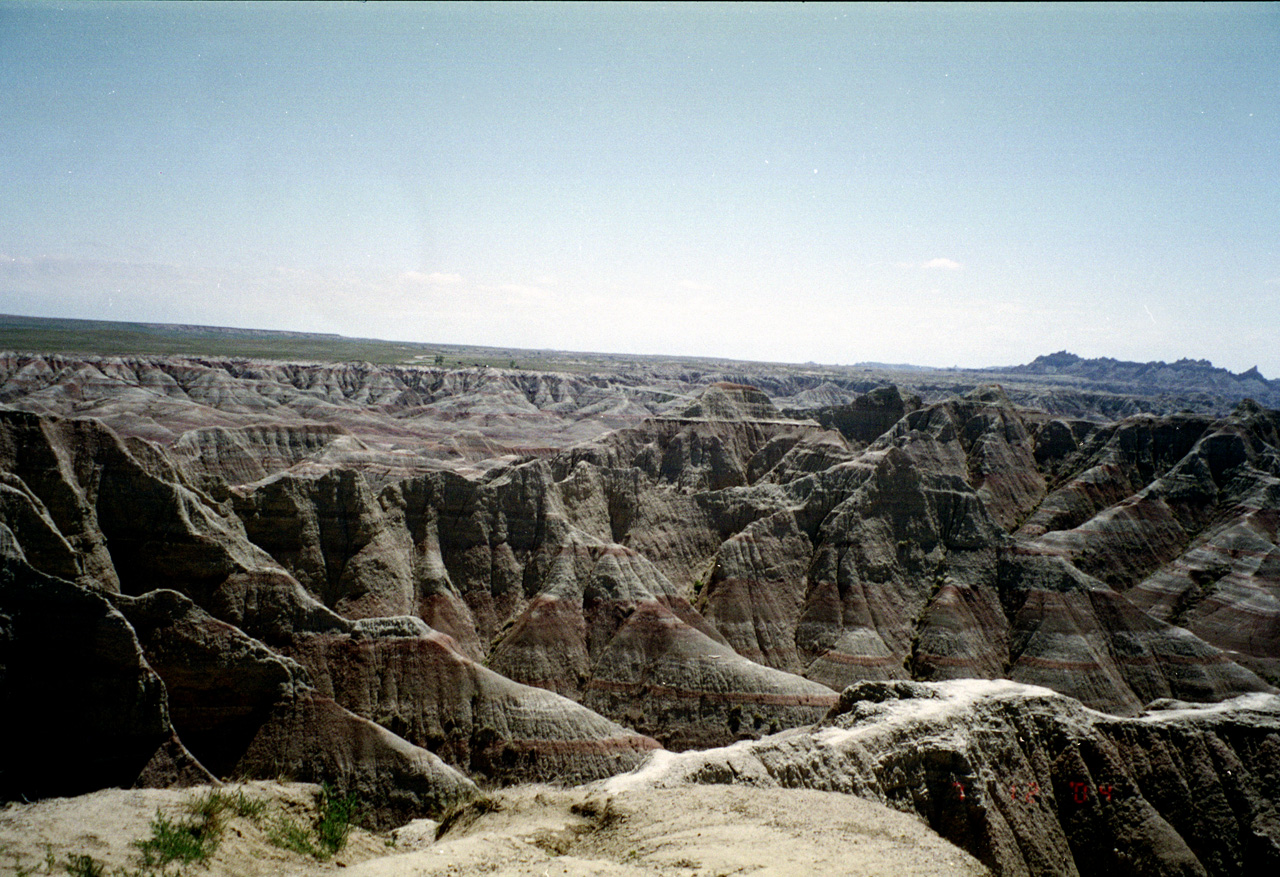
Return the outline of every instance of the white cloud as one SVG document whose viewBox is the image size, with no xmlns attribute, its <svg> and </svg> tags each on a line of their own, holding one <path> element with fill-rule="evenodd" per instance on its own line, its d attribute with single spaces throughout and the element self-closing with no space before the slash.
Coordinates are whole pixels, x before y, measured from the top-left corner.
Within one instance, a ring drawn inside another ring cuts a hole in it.
<svg viewBox="0 0 1280 877">
<path fill-rule="evenodd" d="M 943 258 L 941 257 L 932 259 L 923 263 L 922 267 L 926 269 L 940 269 L 952 271 L 956 271 L 962 269 L 962 264 L 949 258 Z"/>
<path fill-rule="evenodd" d="M 712 291 L 712 287 L 689 279 L 685 279 L 680 281 L 678 285 L 683 289 L 698 292 L 703 292 Z"/>
</svg>

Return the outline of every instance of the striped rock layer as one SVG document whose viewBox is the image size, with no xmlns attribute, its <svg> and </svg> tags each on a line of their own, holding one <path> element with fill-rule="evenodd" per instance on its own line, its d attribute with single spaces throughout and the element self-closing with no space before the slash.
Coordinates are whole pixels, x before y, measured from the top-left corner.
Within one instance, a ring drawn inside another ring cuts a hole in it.
<svg viewBox="0 0 1280 877">
<path fill-rule="evenodd" d="M 1247 405 L 1228 418 L 1136 416 L 1109 425 L 1064 420 L 1016 405 L 996 386 L 928 405 L 902 402 L 902 417 L 872 437 L 869 417 L 783 416 L 763 391 L 724 381 L 610 433 L 584 427 L 584 440 L 558 450 L 492 460 L 470 472 L 395 460 L 422 450 L 406 427 L 393 450 L 372 440 L 386 413 L 409 422 L 417 406 L 463 406 L 509 424 L 589 408 L 590 383 L 469 378 L 433 396 L 359 370 L 261 370 L 191 365 L 151 388 L 173 400 L 168 444 L 121 436 L 98 421 L 0 409 L 0 540 L 25 579 L 114 601 L 143 658 L 119 671 L 147 691 L 162 686 L 172 716 L 137 720 L 154 734 L 135 750 L 150 757 L 172 733 L 214 774 L 333 748 L 290 749 L 310 720 L 338 745 L 391 747 L 380 771 L 425 764 L 422 752 L 481 780 L 597 778 L 633 766 L 657 745 L 680 749 L 721 745 L 820 720 L 847 686 L 866 680 L 1000 678 L 1046 686 L 1120 716 L 1161 698 L 1213 702 L 1274 688 L 1280 644 L 1280 564 L 1276 564 L 1280 414 Z M 139 364 L 85 367 L 29 362 L 27 408 L 133 379 Z M 256 411 L 278 417 L 292 405 L 333 414 L 327 429 L 252 425 Z M 243 673 L 247 700 L 201 711 L 196 703 Z M 195 397 L 228 415 L 227 423 L 184 428 Z M 454 780 L 404 806 L 435 807 L 463 788 Z M 306 763 L 311 777 L 350 766 L 338 757 Z M 886 424 L 897 403 L 887 396 L 866 407 Z M 38 691 L 16 668 L 16 691 Z"/>
</svg>

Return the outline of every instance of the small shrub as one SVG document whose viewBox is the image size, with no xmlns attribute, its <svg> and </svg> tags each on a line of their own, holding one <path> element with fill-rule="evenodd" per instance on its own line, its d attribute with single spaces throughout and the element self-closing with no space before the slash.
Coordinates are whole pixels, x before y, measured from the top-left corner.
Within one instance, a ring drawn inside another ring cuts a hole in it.
<svg viewBox="0 0 1280 877">
<path fill-rule="evenodd" d="M 228 795 L 230 809 L 238 816 L 249 819 L 257 824 L 265 813 L 267 802 L 262 799 L 251 798 L 245 795 L 243 790 L 238 790 L 233 797 Z"/>
<path fill-rule="evenodd" d="M 86 854 L 69 854 L 65 866 L 70 877 L 106 877 L 106 868 L 105 864 Z"/>
<path fill-rule="evenodd" d="M 280 815 L 268 833 L 268 840 L 276 846 L 318 859 L 324 860 L 342 850 L 345 846 L 355 817 L 359 808 L 359 798 L 352 793 L 341 797 L 325 782 L 315 798 L 317 814 L 310 829 L 285 815 Z"/>
<path fill-rule="evenodd" d="M 141 853 L 143 869 L 163 868 L 173 862 L 188 864 L 207 861 L 216 848 L 222 828 L 221 820 L 217 810 L 209 810 L 197 814 L 194 819 L 175 822 L 158 810 L 151 823 L 152 836 L 148 840 L 135 841 L 134 845 Z"/>
<path fill-rule="evenodd" d="M 359 809 L 359 799 L 354 793 L 339 798 L 329 784 L 323 783 L 316 799 L 318 813 L 315 826 L 315 830 L 321 849 L 330 854 L 335 854 L 345 846 L 353 821 Z"/>
<path fill-rule="evenodd" d="M 572 804 L 569 812 L 593 821 L 595 829 L 603 829 L 611 827 L 624 820 L 626 815 L 615 807 L 612 797 L 603 800 L 592 798 Z"/>
<path fill-rule="evenodd" d="M 312 841 L 311 831 L 288 816 L 280 815 L 273 826 L 268 830 L 268 841 L 277 847 L 320 859 L 322 855 Z"/>
<path fill-rule="evenodd" d="M 205 825 L 221 827 L 221 820 L 224 814 L 230 812 L 237 816 L 250 819 L 256 822 L 265 812 L 267 801 L 260 799 L 256 799 L 246 796 L 241 788 L 233 794 L 219 789 L 212 789 L 188 803 L 188 810 Z"/>
</svg>

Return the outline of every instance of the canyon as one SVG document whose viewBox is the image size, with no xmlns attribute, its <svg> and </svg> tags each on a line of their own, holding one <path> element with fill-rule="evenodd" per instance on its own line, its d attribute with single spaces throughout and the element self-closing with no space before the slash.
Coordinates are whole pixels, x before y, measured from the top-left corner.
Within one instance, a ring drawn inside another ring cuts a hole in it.
<svg viewBox="0 0 1280 877">
<path fill-rule="evenodd" d="M 84 794 L 105 788 L 184 786 L 238 778 L 329 782 L 367 799 L 376 828 L 453 811 L 495 789 L 525 782 L 582 783 L 621 799 L 627 789 L 717 785 L 841 792 L 915 815 L 996 874 L 1251 873 L 1280 863 L 1280 412 L 1269 381 L 1189 362 L 1147 371 L 1057 354 L 991 375 L 835 373 L 743 363 L 596 363 L 573 370 L 295 361 L 187 355 L 0 353 L 0 686 L 13 730 L 0 767 L 0 797 L 8 801 Z M 1142 378 L 1158 390 L 1124 396 Z"/>
</svg>

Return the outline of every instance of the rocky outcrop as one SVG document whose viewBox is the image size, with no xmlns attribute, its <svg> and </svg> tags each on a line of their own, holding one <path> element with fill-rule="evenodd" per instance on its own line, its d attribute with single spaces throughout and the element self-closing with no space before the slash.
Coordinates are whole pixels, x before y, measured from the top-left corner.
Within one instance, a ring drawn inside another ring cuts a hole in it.
<svg viewBox="0 0 1280 877">
<path fill-rule="evenodd" d="M 826 429 L 839 431 L 847 440 L 864 446 L 874 441 L 894 426 L 902 417 L 921 407 L 922 401 L 917 395 L 904 398 L 896 385 L 874 389 L 857 397 L 845 405 L 831 406 L 805 412 Z"/>
<path fill-rule="evenodd" d="M 830 716 L 819 725 L 717 750 L 655 758 L 632 775 L 614 778 L 604 787 L 622 789 L 637 784 L 730 783 L 839 791 L 872 799 L 918 815 L 942 835 L 971 853 L 999 875 L 1067 875 L 1107 873 L 1223 875 L 1266 872 L 1280 861 L 1280 698 L 1264 694 L 1247 696 L 1211 708 L 1158 710 L 1134 719 L 1119 719 L 1086 709 L 1077 702 L 1047 690 L 1004 681 L 970 681 L 941 683 L 867 682 L 847 689 Z"/>
<path fill-rule="evenodd" d="M 130 787 L 172 735 L 164 685 L 146 661 L 131 626 L 102 594 L 41 573 L 27 564 L 6 528 L 0 526 L 0 537 L 7 549 L 0 553 L 0 701 L 6 721 L 6 745 L 0 749 L 0 796 L 3 800 L 79 794 L 109 786 Z"/>
<path fill-rule="evenodd" d="M 785 467 L 801 450 L 844 439 L 800 425 L 740 420 L 658 421 L 540 460 L 494 471 L 479 482 L 440 472 L 387 488 L 375 499 L 357 473 L 335 473 L 318 478 L 278 477 L 243 491 L 236 502 L 250 535 L 326 603 L 355 617 L 346 595 L 392 594 L 395 611 L 410 611 L 453 638 L 466 654 L 513 679 L 577 699 L 672 746 L 707 745 L 812 718 L 820 692 L 791 679 L 788 705 L 755 664 L 800 675 L 833 689 L 867 678 L 943 679 L 1005 675 L 1054 686 L 1096 707 L 1130 714 L 1156 696 L 1218 698 L 1267 686 L 1219 650 L 1140 610 L 1073 566 L 1045 572 L 1035 566 L 1039 547 L 1014 547 L 990 510 L 1024 517 L 1044 490 L 1036 459 L 1096 459 L 1067 428 L 1076 450 L 1046 451 L 1037 419 L 1015 407 L 997 390 L 983 389 L 959 400 L 919 409 L 859 456 L 842 447 L 824 465 Z M 1186 431 L 1132 425 L 1115 430 L 1079 429 L 1091 447 L 1146 448 L 1124 457 L 1134 479 L 1168 465 Z M 652 685 L 655 652 L 645 642 L 670 628 L 658 641 L 701 650 L 677 685 Z M 689 711 L 690 698 L 735 698 L 739 709 Z M 648 690 L 646 710 L 626 701 Z"/>
<path fill-rule="evenodd" d="M 1275 509 L 1280 492 L 1280 452 L 1276 441 L 1277 414 L 1246 406 L 1228 420 L 1212 422 L 1186 417 L 1124 423 L 1107 438 L 1099 434 L 1096 450 L 1081 456 L 1088 469 L 1049 497 L 1023 530 L 1028 550 L 1067 558 L 1078 568 L 1125 592 L 1134 605 L 1163 621 L 1184 626 L 1244 665 L 1277 680 L 1280 606 L 1280 575 L 1270 558 L 1277 553 Z M 1138 490 L 1127 491 L 1146 477 L 1151 480 Z"/>
<path fill-rule="evenodd" d="M 338 468 L 311 478 L 286 474 L 268 480 L 250 490 L 235 492 L 232 501 L 236 516 L 244 523 L 246 536 L 289 571 L 309 593 L 345 618 L 357 618 L 411 614 L 418 607 L 406 535 L 391 528 L 380 505 L 360 471 Z"/>
<path fill-rule="evenodd" d="M 178 592 L 158 590 L 137 598 L 121 596 L 115 599 L 137 635 L 146 659 L 164 681 L 173 727 L 194 756 L 217 777 L 275 778 L 285 776 L 301 781 L 328 782 L 365 800 L 375 821 L 395 824 L 425 813 L 437 815 L 477 790 L 471 781 L 443 763 L 437 756 L 358 716 L 315 690 L 306 671 L 297 663 L 278 654 L 231 625 L 213 618 Z"/>
<path fill-rule="evenodd" d="M 183 592 L 221 619 L 268 641 L 287 639 L 295 627 L 315 629 L 342 625 L 341 619 L 311 597 L 279 565 L 247 539 L 241 521 L 211 497 L 175 480 L 176 473 L 156 460 L 138 460 L 115 434 L 95 421 L 37 417 L 17 412 L 0 411 L 0 449 L 9 448 L 3 463 L 9 503 L 0 505 L 0 512 L 28 560 L 50 574 L 64 573 L 85 587 L 134 595 L 165 587 Z M 33 554 L 26 555 L 26 543 L 33 544 Z"/>
<path fill-rule="evenodd" d="M 431 630 L 418 619 L 378 619 L 358 623 L 350 635 L 321 634 L 297 639 L 289 652 L 309 672 L 319 691 L 363 716 L 436 753 L 461 770 L 493 780 L 583 781 L 608 776 L 633 767 L 659 744 L 550 691 L 519 684 L 470 660 L 448 637 Z"/>
<path fill-rule="evenodd" d="M 677 415 L 683 419 L 730 420 L 745 420 L 758 421 L 775 419 L 781 416 L 769 396 L 754 386 L 724 382 L 717 382 L 710 385 L 698 395 L 697 400 Z"/>
<path fill-rule="evenodd" d="M 1207 360 L 1180 359 L 1172 363 L 1158 361 L 1143 363 L 1120 361 L 1108 357 L 1088 359 L 1063 351 L 1052 354 L 1039 356 L 1029 364 L 1003 369 L 1006 373 L 1022 375 L 1047 375 L 1076 378 L 1086 387 L 1129 395 L 1152 395 L 1182 392 L 1216 393 L 1226 397 L 1253 398 L 1270 405 L 1280 405 L 1280 389 L 1275 381 L 1264 379 L 1256 367 L 1239 374 L 1215 367 Z"/>
<path fill-rule="evenodd" d="M 751 737 L 807 722 L 835 701 L 834 692 L 822 685 L 751 662 L 684 621 L 659 602 L 637 605 L 603 650 L 586 685 L 583 703 L 656 737 L 668 748 L 681 749 L 712 746 L 743 737 Z"/>
<path fill-rule="evenodd" d="M 210 616 L 177 591 L 157 590 L 136 598 L 117 596 L 114 601 L 133 629 L 148 663 L 164 681 L 172 726 L 194 756 L 217 776 L 231 775 L 243 757 L 246 747 L 279 702 L 310 687 L 305 671 L 231 625 Z"/>
<path fill-rule="evenodd" d="M 1010 618 L 1008 675 L 1017 681 L 1049 685 L 1096 708 L 1124 715 L 1136 714 L 1146 702 L 1170 698 L 1198 701 L 1219 701 L 1243 692 L 1275 690 L 1224 652 L 1184 629 L 1144 614 L 1130 599 L 1056 558 L 1015 553 L 1002 559 L 999 584 L 1002 601 Z"/>
<path fill-rule="evenodd" d="M 188 757 L 219 775 L 285 764 L 302 778 L 332 776 L 374 791 L 390 776 L 417 790 L 403 812 L 455 794 L 428 754 L 487 781 L 600 777 L 628 768 L 659 744 L 675 749 L 722 745 L 819 720 L 846 686 L 859 682 L 1004 677 L 1050 687 L 1120 716 L 1135 716 L 1152 700 L 1224 701 L 1274 682 L 1280 415 L 1247 405 L 1226 420 L 1186 414 L 1101 424 L 1028 410 L 992 385 L 927 405 L 878 389 L 828 424 L 782 416 L 766 393 L 727 374 L 691 373 L 663 390 L 635 384 L 622 404 L 610 379 L 229 362 L 30 362 L 22 366 L 23 406 L 78 400 L 108 416 L 110 392 L 142 393 L 171 426 L 121 437 L 99 422 L 0 410 L 0 522 L 15 563 L 115 601 L 148 667 L 169 689 L 166 718 L 132 774 L 177 779 Z M 183 420 L 197 405 L 219 412 L 218 423 Z M 794 398 L 808 390 L 790 379 L 769 386 Z"/>
<path fill-rule="evenodd" d="M 192 429 L 182 434 L 172 446 L 171 454 L 175 462 L 191 478 L 219 478 L 232 485 L 258 481 L 274 473 L 290 469 L 305 461 L 339 463 L 346 459 L 356 459 L 371 449 L 340 425 L 305 423 L 301 424 L 272 424 L 230 428 L 220 426 Z"/>
<path fill-rule="evenodd" d="M 19 412 L 0 412 L 0 515 L 30 564 L 40 571 L 93 588 L 110 591 L 119 589 L 119 579 L 98 520 L 95 491 L 100 481 L 96 458 L 106 454 L 120 457 L 124 451 L 109 433 L 93 422 L 39 417 Z"/>
<path fill-rule="evenodd" d="M 208 614 L 174 591 L 156 591 L 139 598 L 116 598 L 169 692 L 173 725 L 194 754 L 217 775 L 275 776 L 284 773 L 301 780 L 330 779 L 368 795 L 398 785 L 428 812 L 437 812 L 471 786 L 437 760 L 436 753 L 467 773 L 505 781 L 528 779 L 593 779 L 630 769 L 655 743 L 549 692 L 519 685 L 471 661 L 447 638 L 411 617 L 370 619 L 352 624 L 350 634 L 296 632 L 285 657 Z"/>
<path fill-rule="evenodd" d="M 1015 408 L 1000 386 L 979 387 L 954 400 L 925 407 L 907 415 L 894 428 L 879 439 L 873 447 L 897 446 L 906 451 L 918 465 L 929 471 L 950 474 L 964 479 L 982 498 L 991 516 L 1003 527 L 1009 530 L 1040 502 L 1046 491 L 1044 479 L 1036 466 L 1034 440 L 1022 413 Z"/>
<path fill-rule="evenodd" d="M 794 636 L 810 677 L 838 689 L 858 679 L 906 677 L 911 660 L 916 623 L 927 611 L 937 591 L 951 576 L 966 584 L 978 585 L 983 566 L 990 568 L 1001 535 L 978 496 L 960 477 L 923 470 L 904 449 L 893 447 L 864 454 L 852 465 L 835 468 L 815 478 L 815 489 L 799 518 L 821 520 L 814 533 L 814 548 L 808 570 L 808 588 Z M 983 632 L 999 647 L 1000 629 Z"/>
<path fill-rule="evenodd" d="M 1134 494 L 1166 473 L 1189 453 L 1213 422 L 1210 418 L 1193 415 L 1176 415 L 1164 418 L 1142 415 L 1102 427 L 1051 421 L 1042 428 L 1036 439 L 1036 457 L 1042 466 L 1055 472 L 1060 483 L 1040 504 L 1019 530 L 1020 537 L 1033 538 L 1048 531 L 1072 529 L 1109 507 Z"/>
<path fill-rule="evenodd" d="M 330 782 L 340 794 L 353 793 L 368 804 L 367 816 L 375 826 L 388 828 L 425 815 L 439 818 L 453 806 L 478 793 L 474 782 L 443 763 L 437 756 L 311 691 L 304 691 L 280 701 L 250 742 L 236 770 L 240 775 L 262 778 L 286 777 L 301 782 Z"/>
</svg>

